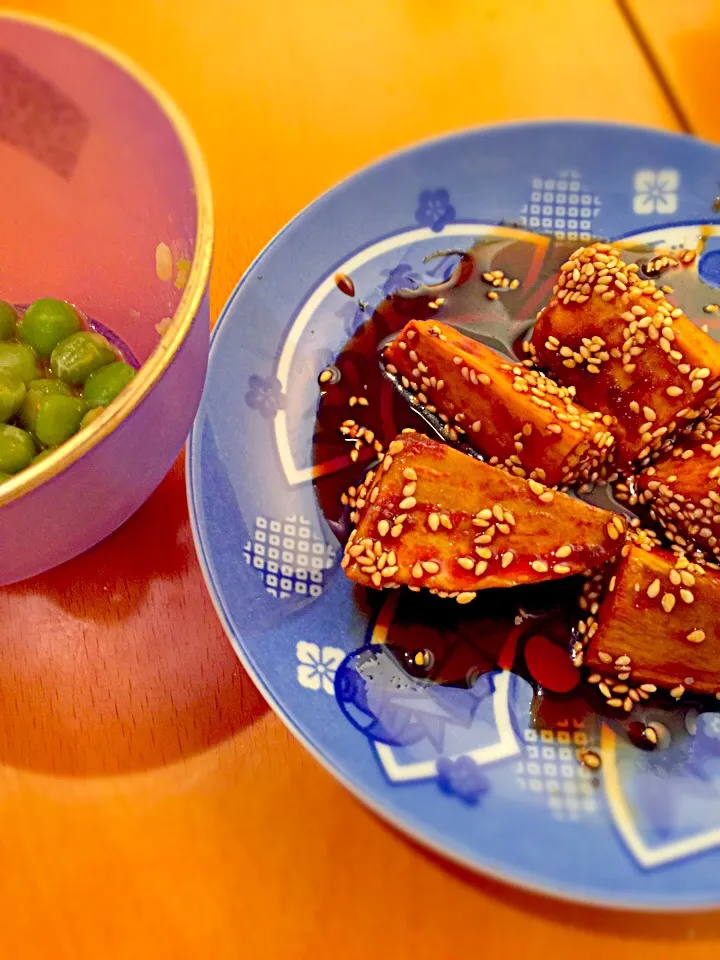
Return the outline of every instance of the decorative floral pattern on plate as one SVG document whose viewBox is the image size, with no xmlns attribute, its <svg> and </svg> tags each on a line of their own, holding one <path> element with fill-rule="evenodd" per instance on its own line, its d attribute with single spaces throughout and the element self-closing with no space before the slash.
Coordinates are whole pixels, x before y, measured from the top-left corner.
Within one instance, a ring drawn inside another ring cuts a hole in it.
<svg viewBox="0 0 720 960">
<path fill-rule="evenodd" d="M 253 373 L 248 379 L 248 390 L 245 395 L 246 402 L 248 406 L 258 411 L 267 419 L 272 419 L 278 411 L 286 407 L 286 400 L 280 382 L 274 377 L 263 378 Z"/>
<path fill-rule="evenodd" d="M 659 214 L 665 216 L 676 212 L 678 205 L 677 191 L 680 183 L 679 171 L 672 169 L 656 170 L 644 169 L 636 171 L 633 182 L 635 193 L 633 199 L 633 209 L 636 214 L 643 215 Z"/>
<path fill-rule="evenodd" d="M 442 756 L 437 762 L 438 786 L 443 793 L 456 796 L 464 802 L 473 805 L 477 804 L 489 787 L 487 779 L 482 773 L 478 764 L 467 754 L 454 759 Z"/>
<path fill-rule="evenodd" d="M 670 737 L 667 747 L 647 753 L 630 744 L 623 730 L 577 711 L 575 692 L 537 695 L 523 654 L 529 641 L 524 613 L 492 629 L 488 597 L 454 620 L 445 607 L 439 633 L 398 598 L 394 605 L 351 587 L 337 568 L 333 528 L 319 508 L 312 485 L 320 477 L 351 477 L 350 458 L 313 457 L 318 377 L 386 297 L 401 289 L 446 281 L 460 261 L 454 252 L 489 238 L 487 262 L 521 278 L 520 288 L 500 295 L 494 316 L 532 319 L 547 297 L 548 268 L 570 243 L 597 235 L 648 248 L 693 246 L 702 233 L 706 253 L 715 250 L 720 218 L 712 208 L 717 192 L 718 148 L 690 138 L 612 124 L 516 124 L 456 136 L 399 154 L 345 182 L 302 213 L 264 252 L 237 289 L 214 331 L 206 389 L 190 441 L 188 460 L 191 517 L 204 573 L 228 633 L 240 656 L 275 708 L 332 771 L 390 820 L 450 856 L 519 884 L 584 901 L 659 909 L 720 904 L 720 748 L 720 714 L 690 710 L 647 713 L 646 721 L 662 725 Z M 306 579 L 308 595 L 297 594 L 299 537 L 287 548 L 283 527 L 289 518 L 303 518 L 317 547 L 322 582 Z M 690 317 L 702 317 L 713 333 L 714 315 L 705 316 L 695 273 L 672 282 Z M 361 392 L 368 377 L 359 361 L 337 371 Z M 353 279 L 355 298 L 342 294 L 333 280 L 339 270 Z M 589 747 L 594 763 L 582 763 Z"/>
<path fill-rule="evenodd" d="M 442 231 L 446 226 L 454 221 L 456 217 L 456 211 L 450 201 L 450 195 L 448 190 L 444 188 L 436 189 L 423 189 L 418 196 L 418 204 L 415 214 L 416 222 L 422 226 L 427 226 L 436 232 Z"/>
<path fill-rule="evenodd" d="M 303 641 L 299 641 L 296 647 L 296 653 L 298 662 L 297 671 L 298 683 L 304 688 L 315 691 L 321 690 L 330 695 L 334 694 L 334 682 L 336 670 L 344 656 L 344 652 L 339 648 L 328 646 L 321 647 L 314 643 Z"/>
</svg>

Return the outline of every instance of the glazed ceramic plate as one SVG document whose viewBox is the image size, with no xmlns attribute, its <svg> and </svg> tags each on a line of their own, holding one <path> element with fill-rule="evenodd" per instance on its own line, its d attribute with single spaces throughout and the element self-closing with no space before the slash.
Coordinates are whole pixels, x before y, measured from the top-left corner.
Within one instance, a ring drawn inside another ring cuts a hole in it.
<svg viewBox="0 0 720 960">
<path fill-rule="evenodd" d="M 568 251 L 593 237 L 621 238 L 642 249 L 702 246 L 699 261 L 672 280 L 677 298 L 698 323 L 715 321 L 702 307 L 718 298 L 720 252 L 713 203 L 720 190 L 720 150 L 697 140 L 638 128 L 574 123 L 501 126 L 433 141 L 393 156 L 343 183 L 306 209 L 269 244 L 238 285 L 214 329 L 205 393 L 189 443 L 189 501 L 197 548 L 212 597 L 238 655 L 280 717 L 326 767 L 369 806 L 421 842 L 467 866 L 527 888 L 576 900 L 634 908 L 696 908 L 720 903 L 720 717 L 706 704 L 638 709 L 636 719 L 661 724 L 661 748 L 648 753 L 630 744 L 623 727 L 590 711 L 556 663 L 550 593 L 481 597 L 469 607 L 399 591 L 382 594 L 352 588 L 339 566 L 338 514 L 327 507 L 332 495 L 360 475 L 345 446 L 315 438 L 319 375 L 372 315 L 373 309 L 394 290 L 445 281 L 459 260 L 453 252 L 478 244 L 489 270 L 499 265 L 522 280 L 520 288 L 488 307 L 531 318 L 547 296 L 549 279 Z M 376 360 L 361 351 L 341 368 L 350 394 Z M 355 298 L 333 281 L 337 271 L 353 278 Z M 588 750 L 602 763 L 593 770 L 578 759 Z M 378 414 L 371 404 L 351 412 L 358 419 Z M 382 415 L 390 430 L 398 408 L 391 403 Z M 338 405 L 337 424 L 351 411 Z"/>
</svg>

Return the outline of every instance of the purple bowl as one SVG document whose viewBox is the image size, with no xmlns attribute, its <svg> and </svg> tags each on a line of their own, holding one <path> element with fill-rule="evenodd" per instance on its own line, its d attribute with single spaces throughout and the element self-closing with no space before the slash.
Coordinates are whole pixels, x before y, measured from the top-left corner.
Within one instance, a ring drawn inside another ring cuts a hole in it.
<svg viewBox="0 0 720 960">
<path fill-rule="evenodd" d="M 187 122 L 153 81 L 122 56 L 93 39 L 40 19 L 1 15 L 0 24 L 0 204 L 3 211 L 1 299 L 24 304 L 44 295 L 67 299 L 118 336 L 142 365 L 137 377 L 95 422 L 46 458 L 0 486 L 0 542 L 12 546 L 0 552 L 0 584 L 8 584 L 44 571 L 86 550 L 110 534 L 148 498 L 180 452 L 198 406 L 206 370 L 209 324 L 208 288 L 213 234 L 211 191 L 203 158 Z"/>
</svg>

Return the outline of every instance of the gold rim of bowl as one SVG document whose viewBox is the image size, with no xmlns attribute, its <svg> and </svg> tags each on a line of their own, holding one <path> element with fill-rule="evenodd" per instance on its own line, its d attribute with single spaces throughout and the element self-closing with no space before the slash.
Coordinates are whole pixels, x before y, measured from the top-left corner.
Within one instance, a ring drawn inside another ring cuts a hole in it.
<svg viewBox="0 0 720 960">
<path fill-rule="evenodd" d="M 153 78 L 128 57 L 95 37 L 47 18 L 6 11 L 1 11 L 0 21 L 13 21 L 44 29 L 76 41 L 95 51 L 127 73 L 148 93 L 168 119 L 183 149 L 192 174 L 197 204 L 197 227 L 194 254 L 189 274 L 178 306 L 158 345 L 120 396 L 93 422 L 38 463 L 28 467 L 0 486 L 0 507 L 30 492 L 75 462 L 117 428 L 140 404 L 167 369 L 185 339 L 200 306 L 208 284 L 212 253 L 214 226 L 210 180 L 203 155 L 188 121 L 169 96 Z"/>
</svg>

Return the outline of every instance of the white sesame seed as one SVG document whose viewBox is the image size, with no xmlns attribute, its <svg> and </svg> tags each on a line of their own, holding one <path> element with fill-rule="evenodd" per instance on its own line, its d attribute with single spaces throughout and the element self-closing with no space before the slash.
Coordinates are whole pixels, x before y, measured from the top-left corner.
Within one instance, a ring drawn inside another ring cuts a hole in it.
<svg viewBox="0 0 720 960">
<path fill-rule="evenodd" d="M 665 593 L 662 598 L 661 604 L 663 608 L 666 613 L 670 613 L 673 609 L 675 605 L 676 600 L 674 595 L 669 593 Z"/>
<path fill-rule="evenodd" d="M 458 604 L 465 604 L 469 603 L 475 599 L 477 595 L 476 592 L 460 592 L 455 598 Z"/>
<path fill-rule="evenodd" d="M 539 497 L 545 492 L 545 488 L 539 483 L 535 479 L 531 479 L 527 482 L 531 490 L 531 491 Z"/>
</svg>

